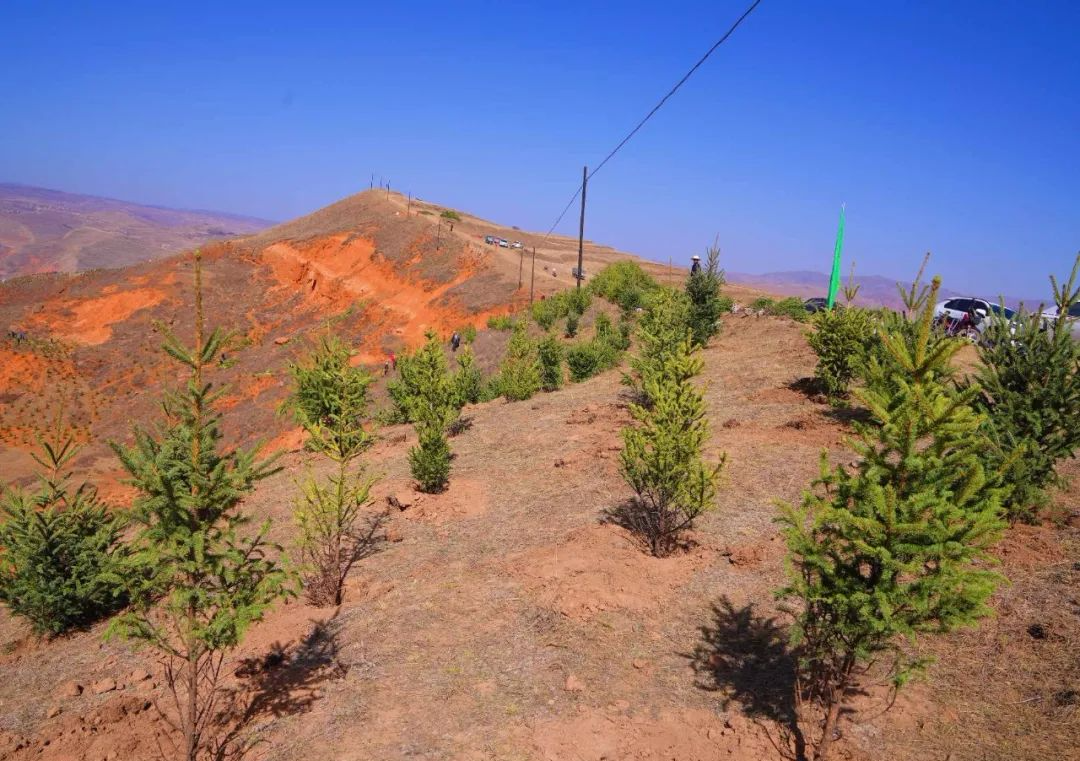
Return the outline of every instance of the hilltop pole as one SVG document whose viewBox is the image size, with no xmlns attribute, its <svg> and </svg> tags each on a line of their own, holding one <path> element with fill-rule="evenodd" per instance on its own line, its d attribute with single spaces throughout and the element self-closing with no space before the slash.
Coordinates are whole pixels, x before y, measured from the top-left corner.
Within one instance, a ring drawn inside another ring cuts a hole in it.
<svg viewBox="0 0 1080 761">
<path fill-rule="evenodd" d="M 536 250 L 535 245 L 532 250 L 532 266 L 531 270 L 530 293 L 530 307 L 533 302 L 534 293 L 535 275 L 535 268 Z"/>
<path fill-rule="evenodd" d="M 577 275 L 576 276 L 577 283 L 576 287 L 580 290 L 583 279 L 583 239 L 585 219 L 586 189 L 588 174 L 587 165 L 583 169 L 583 179 L 581 189 L 581 203 L 579 229 L 579 243 Z"/>
<path fill-rule="evenodd" d="M 520 248 L 519 267 L 519 278 L 518 289 L 520 290 L 523 285 L 523 270 L 524 248 Z"/>
<path fill-rule="evenodd" d="M 834 305 L 840 282 L 840 265 L 844 234 L 845 220 L 845 204 L 842 204 L 839 225 L 834 250 L 834 255 L 827 300 L 827 308 L 831 309 Z"/>
</svg>

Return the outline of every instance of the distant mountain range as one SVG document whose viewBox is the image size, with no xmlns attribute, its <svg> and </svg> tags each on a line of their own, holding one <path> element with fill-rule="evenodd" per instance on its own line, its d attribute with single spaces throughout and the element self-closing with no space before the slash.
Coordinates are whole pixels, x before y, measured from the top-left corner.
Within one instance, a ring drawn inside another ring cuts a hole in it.
<svg viewBox="0 0 1080 761">
<path fill-rule="evenodd" d="M 797 296 L 802 298 L 823 297 L 827 295 L 829 276 L 824 273 L 812 271 L 784 271 L 759 274 L 727 272 L 725 277 L 731 282 L 783 295 Z M 855 276 L 859 288 L 856 303 L 900 309 L 903 305 L 896 286 L 898 282 L 905 286 L 911 285 L 892 278 L 875 275 Z M 963 292 L 942 288 L 940 292 L 941 299 L 956 296 L 977 296 L 996 302 L 1000 294 L 990 294 Z M 1049 297 L 1022 297 L 1005 295 L 1006 306 L 1013 306 L 1022 302 L 1030 307 L 1037 306 L 1040 301 L 1046 301 Z M 847 283 L 846 274 L 842 282 Z"/>
<path fill-rule="evenodd" d="M 273 224 L 265 220 L 211 211 L 171 209 L 14 184 L 0 183 L 0 278 L 46 272 L 72 272 L 100 268 L 113 268 L 165 257 L 216 240 L 255 233 Z"/>
</svg>

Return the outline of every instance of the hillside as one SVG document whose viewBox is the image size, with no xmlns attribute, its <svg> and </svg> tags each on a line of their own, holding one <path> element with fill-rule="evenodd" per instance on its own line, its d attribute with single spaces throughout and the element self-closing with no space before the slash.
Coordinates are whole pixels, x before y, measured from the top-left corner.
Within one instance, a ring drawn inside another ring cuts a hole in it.
<svg viewBox="0 0 1080 761">
<path fill-rule="evenodd" d="M 231 431 L 237 441 L 267 440 L 272 448 L 288 444 L 288 427 L 274 412 L 283 397 L 287 363 L 301 351 L 309 334 L 329 324 L 356 347 L 355 361 L 379 369 L 389 352 L 417 346 L 429 328 L 446 335 L 467 323 L 482 326 L 489 317 L 528 302 L 528 269 L 521 289 L 517 288 L 521 251 L 484 245 L 484 235 L 495 234 L 540 243 L 542 236 L 512 230 L 461 212 L 453 231 L 439 219 L 443 208 L 379 191 L 368 191 L 250 237 L 205 245 L 206 307 L 215 324 L 238 333 L 221 380 L 231 387 L 225 402 L 237 420 Z M 159 349 L 161 338 L 153 326 L 159 322 L 183 334 L 191 334 L 191 259 L 187 253 L 118 269 L 14 278 L 0 285 L 0 472 L 17 480 L 29 472 L 35 432 L 44 430 L 60 405 L 88 443 L 81 466 L 109 487 L 118 477 L 117 464 L 104 442 L 129 436 L 131 419 L 152 420 L 157 411 L 157 389 L 174 377 L 171 365 Z M 571 286 L 567 262 L 576 257 L 576 240 L 554 236 L 537 252 L 536 296 Z M 590 269 L 628 255 L 590 243 L 586 250 Z M 27 334 L 28 341 L 7 339 L 8 330 Z"/>
<path fill-rule="evenodd" d="M 622 529 L 603 521 L 604 513 L 629 495 L 617 471 L 620 427 L 629 419 L 617 371 L 522 403 L 490 402 L 465 409 L 471 425 L 452 441 L 456 457 L 449 492 L 410 500 L 407 509 L 390 514 L 384 549 L 358 565 L 341 608 L 319 610 L 295 602 L 276 609 L 225 666 L 231 682 L 252 705 L 249 726 L 261 741 L 251 756 L 261 761 L 435 759 L 546 761 L 714 761 L 777 761 L 790 756 L 792 662 L 784 640 L 785 618 L 770 595 L 784 574 L 774 500 L 794 500 L 817 472 L 819 452 L 826 448 L 834 460 L 847 458 L 845 417 L 799 390 L 814 364 L 800 325 L 778 318 L 729 317 L 719 340 L 705 352 L 704 378 L 712 436 L 709 448 L 730 457 L 717 509 L 698 525 L 691 550 L 660 561 L 645 555 Z M 998 552 L 1011 582 L 994 598 L 998 616 L 974 630 L 926 642 L 940 662 L 887 713 L 878 694 L 864 697 L 865 717 L 839 741 L 836 758 L 957 761 L 1075 759 L 1080 735 L 1075 712 L 1080 624 L 1073 601 L 1080 550 L 1077 528 L 1014 528 Z M 33 642 L 21 627 L 1 615 L 0 757 L 16 760 L 153 759 L 162 724 L 150 705 L 164 694 L 159 674 L 145 654 L 118 643 L 100 645 L 101 626 L 51 643 Z M 262 483 L 245 506 L 255 518 L 273 518 L 276 538 L 288 541 L 296 475 L 317 461 L 297 451 L 283 456 L 284 471 Z M 411 495 L 406 452 L 415 435 L 408 427 L 391 427 L 367 458 L 381 477 L 372 511 L 383 511 L 387 494 Z M 1075 486 L 1059 500 L 1075 505 Z"/>
<path fill-rule="evenodd" d="M 253 233 L 271 224 L 264 220 L 216 212 L 172 209 L 0 182 L 0 279 L 45 272 L 73 272 L 99 268 L 115 268 L 165 257 L 211 241 Z"/>
</svg>

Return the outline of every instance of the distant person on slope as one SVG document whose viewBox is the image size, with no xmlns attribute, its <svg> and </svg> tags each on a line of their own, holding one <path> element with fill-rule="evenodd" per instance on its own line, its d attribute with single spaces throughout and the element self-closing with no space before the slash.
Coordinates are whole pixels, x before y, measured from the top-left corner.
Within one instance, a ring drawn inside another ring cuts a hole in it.
<svg viewBox="0 0 1080 761">
<path fill-rule="evenodd" d="M 692 258 L 692 264 L 690 272 L 691 275 L 699 274 L 701 271 L 701 265 L 700 256 L 694 255 Z"/>
<path fill-rule="evenodd" d="M 456 352 L 460 344 L 461 338 L 458 332 L 454 332 L 450 340 L 450 343 L 452 351 Z"/>
</svg>

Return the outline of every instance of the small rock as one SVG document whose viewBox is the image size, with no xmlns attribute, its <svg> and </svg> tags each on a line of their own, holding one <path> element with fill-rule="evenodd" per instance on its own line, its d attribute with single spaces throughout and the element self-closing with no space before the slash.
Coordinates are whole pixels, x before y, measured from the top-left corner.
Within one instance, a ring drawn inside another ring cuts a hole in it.
<svg viewBox="0 0 1080 761">
<path fill-rule="evenodd" d="M 403 541 L 404 536 L 398 528 L 390 526 L 385 531 L 385 536 L 387 542 L 396 543 Z"/>
<path fill-rule="evenodd" d="M 48 710 L 46 714 L 46 718 L 51 719 L 56 717 L 61 714 L 62 710 L 59 706 L 53 706 Z"/>
<path fill-rule="evenodd" d="M 387 501 L 389 505 L 403 511 L 415 505 L 419 500 L 418 496 L 415 492 L 407 491 L 402 491 L 387 496 Z"/>
<path fill-rule="evenodd" d="M 83 691 L 83 686 L 73 681 L 69 681 L 60 686 L 57 692 L 58 697 L 77 697 L 81 695 Z"/>
<path fill-rule="evenodd" d="M 647 660 L 641 659 L 634 659 L 632 662 L 632 666 L 636 669 L 640 670 L 645 668 L 648 664 Z"/>
<path fill-rule="evenodd" d="M 90 689 L 95 694 L 102 694 L 117 690 L 117 685 L 114 679 L 108 678 L 92 683 Z"/>
<path fill-rule="evenodd" d="M 279 346 L 286 344 L 290 341 L 289 337 L 282 336 L 274 339 L 274 344 Z"/>
<path fill-rule="evenodd" d="M 573 674 L 569 674 L 567 677 L 564 688 L 568 692 L 582 692 L 584 689 L 584 684 Z"/>
<path fill-rule="evenodd" d="M 151 678 L 151 674 L 145 669 L 135 669 L 129 676 L 129 683 L 136 683 L 145 681 Z"/>
<path fill-rule="evenodd" d="M 554 461 L 554 467 L 558 468 L 565 467 L 566 463 L 564 459 L 560 458 Z"/>
</svg>

